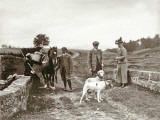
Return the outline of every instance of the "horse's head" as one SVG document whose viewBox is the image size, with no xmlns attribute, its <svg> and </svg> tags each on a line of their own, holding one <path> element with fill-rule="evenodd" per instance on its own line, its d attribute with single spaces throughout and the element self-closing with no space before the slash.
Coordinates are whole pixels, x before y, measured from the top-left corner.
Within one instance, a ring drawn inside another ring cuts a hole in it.
<svg viewBox="0 0 160 120">
<path fill-rule="evenodd" d="M 48 53 L 48 57 L 53 59 L 57 58 L 57 47 L 53 47 L 49 49 Z"/>
</svg>

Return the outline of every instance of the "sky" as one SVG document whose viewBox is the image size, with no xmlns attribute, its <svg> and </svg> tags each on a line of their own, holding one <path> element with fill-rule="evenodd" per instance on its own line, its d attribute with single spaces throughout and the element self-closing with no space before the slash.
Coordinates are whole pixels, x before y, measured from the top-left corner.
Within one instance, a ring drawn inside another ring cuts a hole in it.
<svg viewBox="0 0 160 120">
<path fill-rule="evenodd" d="M 40 33 L 46 34 L 50 38 L 50 42 L 49 46 L 56 46 L 60 48 L 64 46 L 74 49 L 92 49 L 92 42 L 96 40 L 100 42 L 100 48 L 104 50 L 105 49 L 112 48 L 116 47 L 115 40 L 121 36 L 125 42 L 131 40 L 136 40 L 143 37 L 154 37 L 154 35 L 160 33 L 160 0 L 0 0 L 0 45 L 5 44 L 17 47 L 33 47 L 33 40 L 36 35 Z"/>
</svg>

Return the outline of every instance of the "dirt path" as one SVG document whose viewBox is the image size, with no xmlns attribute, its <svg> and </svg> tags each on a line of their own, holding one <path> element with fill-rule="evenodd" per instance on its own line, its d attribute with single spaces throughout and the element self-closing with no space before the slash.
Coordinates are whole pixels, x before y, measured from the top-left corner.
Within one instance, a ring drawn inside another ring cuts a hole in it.
<svg viewBox="0 0 160 120">
<path fill-rule="evenodd" d="M 28 110 L 24 112 L 18 114 L 13 118 L 9 119 L 12 120 L 66 120 L 64 119 L 71 120 L 159 120 L 160 116 L 159 114 L 160 110 L 160 106 L 159 102 L 160 98 L 159 94 L 150 91 L 135 85 L 131 85 L 124 88 L 114 87 L 113 89 L 105 90 L 104 93 L 104 99 L 105 100 L 100 103 L 98 103 L 95 99 L 91 98 L 90 101 L 85 101 L 81 104 L 79 104 L 79 102 L 83 85 L 85 78 L 83 77 L 78 77 L 75 75 L 73 75 L 72 80 L 73 92 L 68 92 L 63 90 L 63 84 L 61 80 L 60 76 L 58 76 L 58 84 L 56 84 L 56 89 L 55 91 L 44 89 L 39 89 L 39 91 L 30 95 L 28 103 Z"/>
<path fill-rule="evenodd" d="M 30 96 L 30 99 L 28 105 L 28 111 L 24 112 L 25 113 L 20 113 L 13 118 L 11 119 L 14 120 L 65 120 L 63 119 L 72 120 L 121 120 L 125 120 L 125 114 L 108 104 L 109 103 L 105 100 L 101 103 L 99 103 L 95 100 L 93 99 L 92 98 L 90 102 L 85 101 L 81 104 L 79 104 L 79 99 L 80 101 L 82 87 L 84 79 L 82 78 L 77 77 L 73 77 L 72 80 L 74 92 L 67 92 L 62 90 L 63 85 L 60 79 L 59 82 L 55 91 L 51 91 L 44 89 L 39 90 L 39 92 L 34 94 Z"/>
</svg>

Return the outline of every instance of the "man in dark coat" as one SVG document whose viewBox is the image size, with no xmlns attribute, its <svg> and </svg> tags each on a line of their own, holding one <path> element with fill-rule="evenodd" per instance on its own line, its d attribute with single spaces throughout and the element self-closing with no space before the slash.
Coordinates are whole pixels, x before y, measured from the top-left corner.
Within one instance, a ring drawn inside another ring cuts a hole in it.
<svg viewBox="0 0 160 120">
<path fill-rule="evenodd" d="M 73 66 L 72 59 L 70 54 L 68 54 L 68 51 L 66 47 L 62 47 L 62 55 L 58 57 L 58 68 L 57 69 L 61 68 L 60 69 L 60 71 L 61 77 L 64 83 L 64 89 L 66 92 L 66 86 L 68 82 L 68 84 L 71 92 L 72 90 L 71 79 L 71 75 L 73 70 Z"/>
</svg>

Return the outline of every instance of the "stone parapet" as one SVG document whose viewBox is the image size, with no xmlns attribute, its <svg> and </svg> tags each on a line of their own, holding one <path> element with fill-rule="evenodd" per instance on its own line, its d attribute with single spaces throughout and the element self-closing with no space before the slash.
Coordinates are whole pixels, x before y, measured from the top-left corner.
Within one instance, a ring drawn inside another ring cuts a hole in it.
<svg viewBox="0 0 160 120">
<path fill-rule="evenodd" d="M 5 80 L 10 74 L 18 73 L 16 74 L 23 74 L 24 72 L 24 59 L 20 57 L 16 57 L 11 55 L 0 55 L 0 79 L 1 79 Z"/>
<path fill-rule="evenodd" d="M 151 90 L 155 91 L 160 92 L 160 72 L 147 71 L 139 70 L 129 70 L 128 73 L 128 78 L 131 82 L 132 83 L 139 85 L 143 87 L 149 88 Z M 113 70 L 113 78 L 116 82 L 117 78 L 117 69 Z"/>
<path fill-rule="evenodd" d="M 4 89 L 5 90 L 0 91 L 0 120 L 2 120 L 7 119 L 11 117 L 16 113 L 20 111 L 23 111 L 27 109 L 27 101 L 29 96 L 29 92 L 32 84 L 31 80 L 29 76 L 23 76 L 11 83 L 11 85 Z"/>
</svg>

